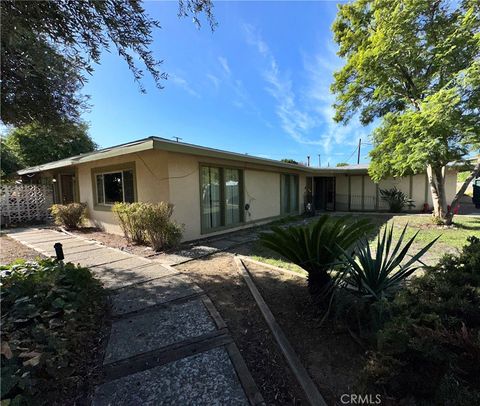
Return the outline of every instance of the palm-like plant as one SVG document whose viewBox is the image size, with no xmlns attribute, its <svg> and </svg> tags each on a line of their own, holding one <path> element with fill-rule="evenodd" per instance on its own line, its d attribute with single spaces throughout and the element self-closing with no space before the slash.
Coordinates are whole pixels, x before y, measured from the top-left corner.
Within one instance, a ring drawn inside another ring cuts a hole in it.
<svg viewBox="0 0 480 406">
<path fill-rule="evenodd" d="M 393 225 L 385 228 L 382 234 L 378 236 L 375 257 L 371 250 L 368 241 L 364 241 L 363 245 L 358 249 L 355 256 L 343 249 L 342 250 L 348 264 L 344 274 L 345 287 L 351 292 L 371 301 L 378 301 L 384 298 L 390 298 L 394 294 L 410 275 L 423 266 L 419 261 L 440 236 L 429 243 L 409 259 L 405 260 L 410 249 L 418 233 L 418 230 L 409 241 L 402 247 L 403 242 L 408 225 L 405 226 L 396 244 L 393 247 Z"/>
<path fill-rule="evenodd" d="M 292 226 L 287 228 L 273 227 L 271 233 L 263 233 L 260 237 L 261 243 L 268 248 L 280 254 L 287 259 L 303 268 L 308 274 L 308 282 L 309 290 L 314 300 L 319 301 L 330 291 L 334 284 L 331 272 L 342 253 L 351 250 L 358 240 L 364 237 L 374 227 L 368 219 L 353 222 L 350 216 L 334 217 L 323 215 L 315 222 L 307 226 Z"/>
</svg>

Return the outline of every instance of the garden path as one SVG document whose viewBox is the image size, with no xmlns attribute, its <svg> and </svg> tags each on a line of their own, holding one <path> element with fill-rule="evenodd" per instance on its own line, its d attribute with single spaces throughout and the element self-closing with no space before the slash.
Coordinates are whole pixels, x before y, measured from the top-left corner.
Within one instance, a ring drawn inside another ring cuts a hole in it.
<svg viewBox="0 0 480 406">
<path fill-rule="evenodd" d="M 54 243 L 62 243 L 65 261 L 76 263 L 89 268 L 110 293 L 112 324 L 103 362 L 103 379 L 95 388 L 92 405 L 130 405 L 134 404 L 169 405 L 173 404 L 218 405 L 254 405 L 263 404 L 263 400 L 223 320 L 205 293 L 187 277 L 169 266 L 102 245 L 90 240 L 49 229 L 31 228 L 12 230 L 8 233 L 10 237 L 47 256 L 54 256 Z"/>
</svg>

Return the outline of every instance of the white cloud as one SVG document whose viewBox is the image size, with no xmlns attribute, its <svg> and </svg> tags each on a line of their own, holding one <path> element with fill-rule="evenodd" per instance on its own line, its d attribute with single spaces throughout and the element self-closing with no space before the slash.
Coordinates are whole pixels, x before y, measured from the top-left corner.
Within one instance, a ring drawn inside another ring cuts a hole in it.
<svg viewBox="0 0 480 406">
<path fill-rule="evenodd" d="M 273 96 L 276 101 L 276 113 L 280 120 L 280 124 L 283 130 L 299 143 L 311 145 L 320 145 L 320 140 L 316 140 L 308 139 L 307 133 L 315 127 L 315 119 L 306 111 L 298 108 L 295 94 L 292 88 L 293 87 L 291 79 L 285 74 L 280 71 L 277 61 L 266 43 L 250 24 L 244 25 L 244 27 L 247 43 L 255 47 L 263 59 L 263 63 L 262 74 L 267 84 L 267 91 Z"/>
<path fill-rule="evenodd" d="M 207 78 L 211 81 L 215 88 L 218 89 L 220 84 L 220 79 L 216 76 L 212 74 L 207 74 Z"/>
<path fill-rule="evenodd" d="M 200 94 L 192 88 L 192 87 L 187 80 L 176 74 L 169 74 L 168 78 L 176 85 L 180 87 L 186 91 L 192 96 L 199 98 L 200 98 Z"/>
<path fill-rule="evenodd" d="M 243 26 L 247 43 L 253 47 L 261 57 L 261 68 L 262 76 L 267 84 L 266 88 L 275 100 L 275 111 L 280 123 L 281 128 L 296 141 L 302 144 L 321 146 L 324 154 L 330 156 L 336 145 L 343 145 L 356 146 L 359 138 L 366 139 L 371 129 L 362 126 L 356 118 L 345 126 L 334 121 L 335 112 L 333 106 L 335 98 L 330 91 L 330 84 L 332 80 L 334 71 L 339 69 L 342 65 L 342 60 L 336 56 L 335 46 L 330 40 L 320 54 L 304 57 L 302 72 L 296 72 L 296 77 L 306 77 L 303 87 L 293 83 L 289 75 L 281 70 L 275 57 L 265 41 L 252 25 L 247 24 Z"/>
<path fill-rule="evenodd" d="M 231 71 L 227 60 L 225 57 L 220 56 L 219 58 L 218 56 L 218 60 L 222 68 L 228 77 L 229 76 L 231 75 Z"/>
</svg>

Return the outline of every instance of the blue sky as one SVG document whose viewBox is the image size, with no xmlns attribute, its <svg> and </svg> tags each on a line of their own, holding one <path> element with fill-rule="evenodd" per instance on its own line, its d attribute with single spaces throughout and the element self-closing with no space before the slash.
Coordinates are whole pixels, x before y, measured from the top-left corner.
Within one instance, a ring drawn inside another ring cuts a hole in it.
<svg viewBox="0 0 480 406">
<path fill-rule="evenodd" d="M 186 142 L 274 159 L 291 158 L 304 163 L 310 154 L 312 165 L 318 165 L 318 153 L 324 166 L 343 161 L 355 162 L 357 154 L 352 154 L 360 137 L 365 142 L 372 128 L 365 128 L 355 119 L 347 127 L 333 122 L 332 96 L 329 90 L 333 72 L 344 64 L 337 56 L 330 28 L 335 17 L 337 4 L 329 1 L 307 2 L 215 2 L 214 12 L 218 25 L 213 33 L 205 21 L 199 30 L 189 18 L 177 18 L 178 2 L 145 2 L 146 11 L 160 22 L 163 28 L 155 31 L 152 47 L 156 58 L 164 60 L 163 69 L 170 76 L 160 91 L 146 73 L 143 83 L 148 94 L 141 94 L 130 71 L 113 49 L 104 55 L 84 89 L 85 93 L 91 95 L 92 110 L 83 116 L 90 125 L 90 133 L 101 148 L 153 135 L 169 138 L 180 137 Z M 364 145 L 360 161 L 367 162 L 370 145 Z"/>
</svg>

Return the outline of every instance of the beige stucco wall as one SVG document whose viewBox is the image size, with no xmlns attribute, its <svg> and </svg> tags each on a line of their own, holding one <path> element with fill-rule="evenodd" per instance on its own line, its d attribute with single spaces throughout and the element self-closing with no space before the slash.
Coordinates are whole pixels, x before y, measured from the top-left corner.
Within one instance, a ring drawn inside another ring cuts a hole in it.
<svg viewBox="0 0 480 406">
<path fill-rule="evenodd" d="M 389 189 L 395 187 L 404 193 L 415 202 L 411 210 L 417 211 L 421 211 L 425 202 L 432 208 L 432 198 L 426 174 L 417 174 L 417 175 L 394 178 L 388 178 L 380 181 L 378 184 L 378 189 Z M 362 195 L 362 184 L 360 175 L 351 175 L 351 193 L 352 197 L 351 210 L 359 210 L 361 207 L 361 200 L 357 197 Z M 365 210 L 373 210 L 372 204 L 376 195 L 376 184 L 372 181 L 368 175 L 364 175 L 364 206 Z M 447 202 L 450 203 L 454 198 L 456 191 L 456 186 L 457 172 L 454 170 L 448 170 L 446 174 L 445 183 Z M 337 175 L 337 194 L 341 194 L 345 193 L 345 188 L 347 189 L 346 193 L 348 194 L 348 176 L 345 181 L 342 175 Z M 384 210 L 389 207 L 379 198 L 380 209 Z"/>
<path fill-rule="evenodd" d="M 275 168 L 270 168 L 262 165 L 246 164 L 240 161 L 236 161 L 168 152 L 169 192 L 170 203 L 175 204 L 174 219 L 184 225 L 184 240 L 191 240 L 240 229 L 269 220 L 280 215 L 280 171 Z M 241 226 L 207 234 L 202 234 L 201 229 L 200 194 L 200 178 L 199 169 L 201 164 L 209 164 L 226 167 L 233 167 L 243 170 L 244 182 L 244 202 L 250 204 L 250 209 L 244 213 L 245 223 Z M 303 209 L 303 192 L 306 180 L 305 175 L 299 174 L 299 205 L 300 213 Z"/>
<path fill-rule="evenodd" d="M 96 209 L 93 200 L 92 169 L 131 162 L 135 162 L 137 200 L 146 202 L 169 201 L 167 152 L 150 150 L 139 153 L 131 154 L 118 157 L 106 159 L 80 165 L 77 168 L 77 172 L 80 200 L 87 203 L 91 225 L 103 228 L 107 232 L 118 234 L 123 234 L 114 215 L 111 211 Z"/>
<path fill-rule="evenodd" d="M 276 196 L 280 197 L 280 173 L 247 170 L 244 172 L 245 182 L 245 203 L 249 204 L 250 208 L 246 216 L 246 221 L 253 221 L 261 219 L 280 215 L 280 198 L 276 198 Z M 303 189 L 300 186 L 300 191 Z"/>
<path fill-rule="evenodd" d="M 121 234 L 122 232 L 115 217 L 111 211 L 97 209 L 94 204 L 94 198 L 92 180 L 92 169 L 117 165 L 131 162 L 135 162 L 137 201 L 153 202 L 167 201 L 175 205 L 173 218 L 185 227 L 184 240 L 190 240 L 231 231 L 267 221 L 280 215 L 280 171 L 276 168 L 270 168 L 263 165 L 247 164 L 242 162 L 155 150 L 150 150 L 118 157 L 106 159 L 77 166 L 77 174 L 79 189 L 80 201 L 87 203 L 91 225 L 98 226 L 110 233 Z M 249 213 L 245 212 L 245 225 L 215 233 L 201 234 L 200 191 L 199 169 L 201 164 L 209 164 L 242 169 L 244 176 L 244 202 L 250 204 Z M 303 192 L 305 187 L 306 176 L 298 171 L 299 179 L 299 212 L 303 211 Z M 290 170 L 284 173 L 295 173 Z"/>
<path fill-rule="evenodd" d="M 87 203 L 92 225 L 98 226 L 111 233 L 122 234 L 116 219 L 110 210 L 96 210 L 93 199 L 92 169 L 131 162 L 135 162 L 137 200 L 148 202 L 167 201 L 175 205 L 174 219 L 185 226 L 184 240 L 190 240 L 231 231 L 268 221 L 280 214 L 280 173 L 298 174 L 299 178 L 299 214 L 303 211 L 306 176 L 304 172 L 230 160 L 156 150 L 140 152 L 78 165 L 76 169 L 80 201 Z M 244 182 L 244 202 L 250 204 L 250 209 L 245 214 L 245 223 L 238 227 L 202 235 L 201 228 L 199 168 L 201 164 L 209 164 L 226 167 L 233 167 L 243 170 Z M 365 210 L 373 210 L 372 204 L 376 191 L 376 186 L 367 175 L 351 175 L 350 180 L 351 194 L 356 197 L 352 199 L 351 210 L 362 210 L 362 189 L 364 194 L 363 205 Z M 412 176 L 411 185 L 409 177 L 382 180 L 379 184 L 379 188 L 388 188 L 396 186 L 414 199 L 417 206 L 415 210 L 420 210 L 425 200 L 425 174 Z M 349 177 L 344 174 L 336 174 L 337 210 L 347 210 L 347 201 L 341 203 L 338 199 L 339 195 L 347 196 L 349 188 Z M 448 171 L 446 179 L 446 187 L 448 202 L 454 197 L 456 185 L 456 171 Z M 428 188 L 428 199 L 431 206 L 430 190 Z"/>
</svg>

